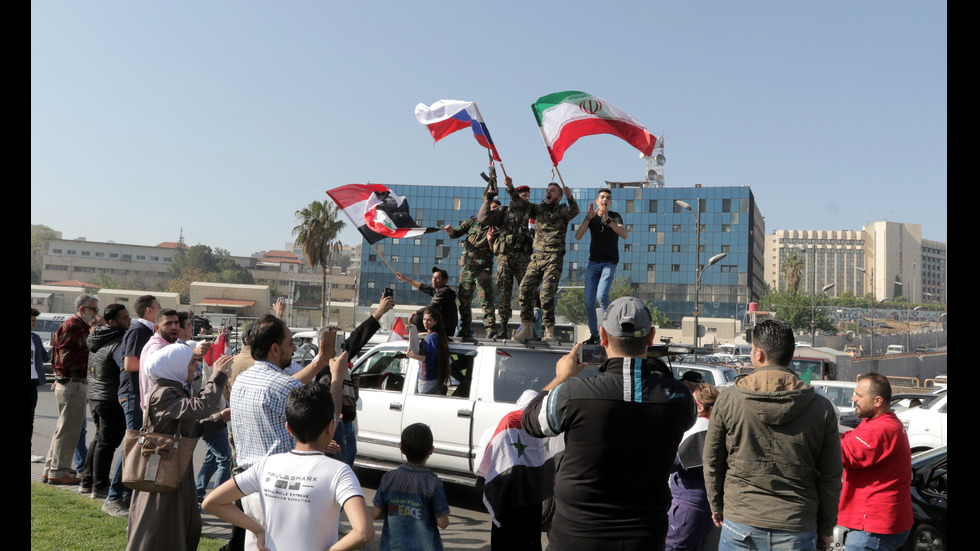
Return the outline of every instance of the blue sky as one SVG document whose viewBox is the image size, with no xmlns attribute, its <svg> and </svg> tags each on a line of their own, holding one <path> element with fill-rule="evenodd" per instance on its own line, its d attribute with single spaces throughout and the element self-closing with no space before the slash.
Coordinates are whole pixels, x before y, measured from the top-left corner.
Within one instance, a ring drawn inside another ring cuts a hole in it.
<svg viewBox="0 0 980 551">
<path fill-rule="evenodd" d="M 858 229 L 870 219 L 921 223 L 923 238 L 946 241 L 947 163 L 947 8 L 943 2 L 504 2 L 444 2 L 31 2 L 31 220 L 63 232 L 65 237 L 147 244 L 175 240 L 182 226 L 186 242 L 224 247 L 239 256 L 284 246 L 296 221 L 293 213 L 338 185 L 368 182 L 472 186 L 478 194 L 487 155 L 468 134 L 457 133 L 436 144 L 414 118 L 414 105 L 444 99 L 476 100 L 514 182 L 540 187 L 551 179 L 551 165 L 529 105 L 542 94 L 579 89 L 607 98 L 665 139 L 667 186 L 751 185 L 766 222 L 766 229 Z M 645 166 L 631 146 L 607 135 L 583 138 L 569 149 L 559 167 L 567 185 L 583 187 L 642 178 Z"/>
</svg>

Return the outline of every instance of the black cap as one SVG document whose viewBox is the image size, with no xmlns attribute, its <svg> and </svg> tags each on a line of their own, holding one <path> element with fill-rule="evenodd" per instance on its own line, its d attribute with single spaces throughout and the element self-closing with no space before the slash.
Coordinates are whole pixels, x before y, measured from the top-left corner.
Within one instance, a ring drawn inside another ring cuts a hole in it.
<svg viewBox="0 0 980 551">
<path fill-rule="evenodd" d="M 448 272 L 444 269 L 434 266 L 432 269 L 432 273 L 439 273 L 444 279 L 448 280 Z"/>
</svg>

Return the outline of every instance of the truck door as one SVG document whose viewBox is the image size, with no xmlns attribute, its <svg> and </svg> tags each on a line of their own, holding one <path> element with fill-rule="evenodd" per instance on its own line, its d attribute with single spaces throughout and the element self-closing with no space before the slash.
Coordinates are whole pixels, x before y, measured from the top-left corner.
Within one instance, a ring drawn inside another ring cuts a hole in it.
<svg viewBox="0 0 980 551">
<path fill-rule="evenodd" d="M 363 358 L 353 370 L 352 377 L 358 377 L 359 393 L 357 422 L 358 430 L 358 453 L 366 456 L 402 462 L 399 446 L 402 424 L 402 413 L 408 388 L 412 387 L 415 380 L 414 371 L 410 373 L 409 359 L 402 350 L 383 349 Z"/>
</svg>

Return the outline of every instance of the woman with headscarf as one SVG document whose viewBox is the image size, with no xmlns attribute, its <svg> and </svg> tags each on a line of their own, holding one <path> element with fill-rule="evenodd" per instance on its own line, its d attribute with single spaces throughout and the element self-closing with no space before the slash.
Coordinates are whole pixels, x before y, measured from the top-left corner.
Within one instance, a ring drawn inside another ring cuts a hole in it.
<svg viewBox="0 0 980 551">
<path fill-rule="evenodd" d="M 668 514 L 669 527 L 666 542 L 666 550 L 700 550 L 704 540 L 714 527 L 707 497 L 704 479 L 702 457 L 706 433 L 708 428 L 711 410 L 718 396 L 719 392 L 713 385 L 701 382 L 691 390 L 696 402 L 698 417 L 693 426 L 685 432 L 680 443 L 669 483 L 672 496 L 672 502 Z"/>
<path fill-rule="evenodd" d="M 191 396 L 184 385 L 193 380 L 196 369 L 192 349 L 178 342 L 162 348 L 149 357 L 145 368 L 150 379 L 154 384 L 148 396 L 145 424 L 148 431 L 194 438 L 213 432 L 225 426 L 230 416 L 230 409 L 220 410 L 218 406 L 227 377 L 225 370 L 232 360 L 231 356 L 223 356 L 215 363 L 212 377 L 199 396 Z M 201 516 L 197 504 L 193 465 L 190 465 L 177 489 L 172 492 L 146 492 L 134 491 L 130 511 L 126 551 L 162 550 L 167 551 L 189 551 L 197 549 L 201 531 Z"/>
</svg>

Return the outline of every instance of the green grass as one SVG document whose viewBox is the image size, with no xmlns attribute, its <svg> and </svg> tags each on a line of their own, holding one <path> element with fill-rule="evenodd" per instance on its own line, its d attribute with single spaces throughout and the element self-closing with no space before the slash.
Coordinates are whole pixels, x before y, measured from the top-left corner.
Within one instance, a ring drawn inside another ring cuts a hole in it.
<svg viewBox="0 0 980 551">
<path fill-rule="evenodd" d="M 31 549 L 35 551 L 57 551 L 69 549 L 118 551 L 125 549 L 127 519 L 108 516 L 101 512 L 102 501 L 89 499 L 70 490 L 56 488 L 31 481 Z M 202 537 L 199 549 L 205 551 L 218 551 L 226 542 Z"/>
</svg>

